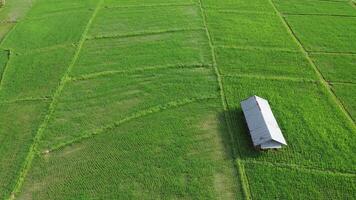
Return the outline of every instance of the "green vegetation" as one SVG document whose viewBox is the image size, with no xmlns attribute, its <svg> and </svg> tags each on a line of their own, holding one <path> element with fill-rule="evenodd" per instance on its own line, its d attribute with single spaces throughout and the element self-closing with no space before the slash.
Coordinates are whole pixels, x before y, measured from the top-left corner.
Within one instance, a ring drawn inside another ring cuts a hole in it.
<svg viewBox="0 0 356 200">
<path fill-rule="evenodd" d="M 285 77 L 296 78 L 315 79 L 315 73 L 310 66 L 308 62 L 303 54 L 299 52 L 283 51 L 263 49 L 255 49 L 221 48 L 216 49 L 217 62 L 219 63 L 221 72 L 224 75 L 238 75 L 265 76 L 280 76 Z"/>
<path fill-rule="evenodd" d="M 343 1 L 330 1 L 310 0 L 273 0 L 280 11 L 285 14 L 302 14 L 329 15 L 355 16 L 356 16 L 356 11 L 350 4 L 347 0 Z"/>
<path fill-rule="evenodd" d="M 238 141 L 241 155 L 244 159 L 251 160 L 265 161 L 275 163 L 282 163 L 341 171 L 347 171 L 351 173 L 356 170 L 355 164 L 356 158 L 349 156 L 354 154 L 356 146 L 355 142 L 356 138 L 356 132 L 353 126 L 355 124 L 348 123 L 343 113 L 340 112 L 321 86 L 317 83 L 294 81 L 247 78 L 236 78 L 226 77 L 224 83 L 229 107 L 232 113 L 236 138 L 245 138 Z M 253 149 L 243 117 L 239 103 L 243 100 L 252 95 L 256 95 L 264 97 L 268 99 L 275 115 L 287 141 L 290 141 L 288 147 L 280 151 L 257 152 Z"/>
<path fill-rule="evenodd" d="M 356 55 L 340 54 L 320 54 L 314 53 L 316 54 L 311 54 L 311 56 L 316 65 L 323 75 L 327 81 L 334 82 L 349 82 L 356 83 Z"/>
<path fill-rule="evenodd" d="M 46 112 L 48 103 L 44 102 L 20 102 L 18 103 L 0 103 L 0 127 L 1 125 L 0 134 L 0 199 L 4 199 L 10 195 L 17 180 L 25 158 L 28 152 L 29 146 L 33 143 L 33 138 L 37 131 L 39 125 L 42 121 L 43 117 Z"/>
<path fill-rule="evenodd" d="M 72 72 L 73 76 L 78 75 L 108 71 L 120 71 L 140 69 L 161 66 L 182 66 L 203 65 L 210 64 L 211 62 L 209 47 L 204 30 L 200 31 L 186 31 L 171 33 L 166 33 L 147 35 L 141 35 L 129 37 L 111 38 L 105 38 L 94 40 L 88 40 L 84 43 L 83 50 L 79 57 L 75 67 Z"/>
<path fill-rule="evenodd" d="M 3 100 L 29 99 L 50 97 L 56 89 L 74 53 L 73 48 L 60 48 L 51 50 L 44 52 L 36 52 L 25 54 L 12 54 L 2 81 L 2 88 L 0 92 L 0 99 Z"/>
<path fill-rule="evenodd" d="M 203 25 L 199 8 L 196 6 L 174 6 L 170 7 L 156 7 L 112 8 L 103 9 L 94 21 L 89 33 L 89 37 L 100 37 L 121 36 L 157 32 L 167 32 L 176 30 L 203 29 Z M 155 12 L 155 15 L 150 14 Z M 181 16 L 178 18 L 175 16 Z M 166 20 L 162 20 L 163 17 Z"/>
<path fill-rule="evenodd" d="M 1 79 L 0 77 L 0 83 L 2 80 L 3 74 L 7 64 L 9 56 L 9 52 L 7 51 L 0 51 L 0 75 Z"/>
<path fill-rule="evenodd" d="M 356 7 L 348 1 L 292 0 L 146 0 L 10 0 L 0 11 L 0 151 L 0 199 L 234 199 L 352 199 L 356 194 L 356 109 L 355 105 L 356 49 Z M 252 94 L 268 99 L 288 144 L 285 148 L 274 151 L 257 151 L 253 147 L 239 103 Z"/>
<path fill-rule="evenodd" d="M 277 16 L 271 14 L 261 13 L 245 13 L 216 11 L 212 9 L 207 12 L 208 27 L 211 31 L 213 38 L 213 43 L 216 45 L 233 46 L 244 47 L 248 46 L 257 47 L 280 48 L 283 49 L 296 49 L 297 46 L 290 37 L 287 32 L 283 31 L 284 27 Z"/>
<path fill-rule="evenodd" d="M 129 121 L 116 128 L 104 132 L 95 137 L 50 153 L 45 155 L 39 155 L 34 161 L 34 167 L 25 184 L 19 199 L 32 197 L 38 199 L 108 199 L 129 198 L 140 199 L 188 199 L 193 196 L 210 199 L 214 198 L 227 199 L 235 199 L 238 181 L 233 178 L 232 163 L 229 157 L 230 149 L 225 149 L 229 142 L 225 125 L 219 114 L 221 110 L 219 100 L 199 101 L 167 110 L 149 114 L 141 118 Z"/>
<path fill-rule="evenodd" d="M 346 84 L 340 83 L 342 84 L 334 83 L 333 82 L 332 87 L 336 94 L 341 100 L 344 105 L 352 117 L 355 122 L 356 120 L 356 86 L 352 84 Z"/>
<path fill-rule="evenodd" d="M 267 165 L 252 163 L 246 163 L 246 172 L 251 184 L 252 195 L 253 199 L 273 199 L 277 198 L 284 199 L 354 199 L 356 188 L 355 176 L 342 175 L 338 174 L 330 174 L 317 171 L 312 171 L 295 168 L 291 169 L 287 168 L 280 168 L 273 165 Z"/>
<path fill-rule="evenodd" d="M 352 17 L 323 16 L 309 16 L 306 15 L 302 16 L 287 16 L 286 18 L 288 22 L 293 29 L 296 35 L 301 41 L 305 48 L 309 51 L 339 52 L 356 52 L 356 40 L 352 39 L 356 37 L 356 20 Z"/>
</svg>

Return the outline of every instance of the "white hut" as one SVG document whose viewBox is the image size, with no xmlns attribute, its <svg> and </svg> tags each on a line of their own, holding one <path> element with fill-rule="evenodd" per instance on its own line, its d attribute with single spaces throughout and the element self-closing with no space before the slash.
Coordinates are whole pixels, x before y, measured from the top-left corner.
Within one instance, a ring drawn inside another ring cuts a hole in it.
<svg viewBox="0 0 356 200">
<path fill-rule="evenodd" d="M 253 96 L 241 102 L 241 106 L 246 119 L 247 124 L 251 135 L 254 146 L 263 149 L 270 149 L 281 148 L 282 146 L 287 144 L 283 135 L 273 114 L 268 101 L 264 99 L 257 96 Z"/>
</svg>

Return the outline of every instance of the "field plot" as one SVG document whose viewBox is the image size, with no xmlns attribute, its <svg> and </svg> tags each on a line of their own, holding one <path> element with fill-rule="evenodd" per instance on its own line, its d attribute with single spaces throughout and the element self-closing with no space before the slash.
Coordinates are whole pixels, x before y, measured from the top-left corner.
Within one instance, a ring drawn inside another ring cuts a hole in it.
<svg viewBox="0 0 356 200">
<path fill-rule="evenodd" d="M 230 199 L 236 198 L 237 180 L 233 178 L 232 164 L 229 158 L 229 149 L 225 149 L 229 142 L 225 125 L 219 114 L 221 110 L 218 99 L 199 101 L 160 112 L 153 113 L 136 120 L 129 121 L 121 126 L 105 132 L 92 139 L 84 141 L 46 155 L 41 155 L 34 160 L 34 167 L 28 178 L 23 191 L 19 197 L 24 198 L 33 197 L 37 199 L 115 199 L 119 198 L 150 199 L 183 199 L 195 196 L 209 199 L 213 198 Z"/>
<path fill-rule="evenodd" d="M 356 195 L 355 191 L 356 187 L 355 176 L 339 175 L 325 173 L 321 173 L 317 171 L 312 171 L 297 169 L 282 168 L 271 165 L 266 165 L 251 163 L 246 163 L 246 172 L 251 184 L 252 195 L 253 199 L 273 199 L 277 198 L 286 199 L 352 199 Z"/>
<path fill-rule="evenodd" d="M 37 52 L 25 54 L 11 55 L 9 63 L 7 65 L 7 70 L 3 73 L 2 87 L 0 94 L 0 100 L 30 99 L 50 97 L 55 91 L 74 53 L 74 49 L 69 47 L 67 48 L 60 48 L 43 52 Z"/>
<path fill-rule="evenodd" d="M 353 84 L 333 83 L 332 86 L 333 89 L 338 97 L 340 97 L 341 100 L 355 122 L 356 120 L 356 86 Z"/>
<path fill-rule="evenodd" d="M 352 16 L 356 16 L 356 10 L 350 5 L 350 1 L 347 0 L 343 1 L 330 1 L 310 0 L 272 0 L 275 2 L 276 6 L 281 13 L 288 15 L 329 15 Z"/>
<path fill-rule="evenodd" d="M 356 21 L 354 17 L 325 16 L 302 16 L 292 15 L 286 17 L 287 21 L 290 25 L 298 38 L 299 38 L 301 42 L 308 51 L 335 52 L 349 52 L 356 53 L 356 41 L 352 38 L 356 38 Z"/>
<path fill-rule="evenodd" d="M 39 125 L 42 121 L 45 113 L 48 108 L 48 103 L 44 102 L 20 102 L 18 103 L 0 103 L 0 107 L 1 111 L 0 116 L 0 127 L 1 125 L 0 135 L 0 199 L 4 199 L 10 195 L 17 180 L 21 169 L 29 148 L 33 142 L 33 138 L 37 131 Z"/>
<path fill-rule="evenodd" d="M 341 82 L 356 83 L 356 55 L 340 54 L 322 54 L 314 53 L 316 54 L 311 54 L 311 57 L 318 68 L 321 72 L 325 79 L 330 82 Z"/>
<path fill-rule="evenodd" d="M 302 0 L 176 0 L 7 0 L 7 6 L 0 10 L 0 199 L 59 199 L 295 199 L 352 199 L 356 194 L 356 128 L 355 124 L 356 30 L 356 7 L 350 1 Z M 288 144 L 285 148 L 274 151 L 258 151 L 252 147 L 250 136 L 239 103 L 253 94 L 268 99 Z"/>
</svg>

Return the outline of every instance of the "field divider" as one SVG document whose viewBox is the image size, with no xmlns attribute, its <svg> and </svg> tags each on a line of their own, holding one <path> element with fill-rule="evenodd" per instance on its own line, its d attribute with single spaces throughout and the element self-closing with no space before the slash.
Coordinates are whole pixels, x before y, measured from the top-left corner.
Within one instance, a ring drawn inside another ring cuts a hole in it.
<svg viewBox="0 0 356 200">
<path fill-rule="evenodd" d="M 7 51 L 7 56 L 8 58 L 4 67 L 4 69 L 3 69 L 1 74 L 0 75 L 0 91 L 2 88 L 2 84 L 4 76 L 7 70 L 8 66 L 10 62 L 10 58 L 12 54 L 12 51 L 10 50 L 5 50 L 3 51 Z"/>
<path fill-rule="evenodd" d="M 306 78 L 298 78 L 283 76 L 272 76 L 260 75 L 242 74 L 230 75 L 226 75 L 222 74 L 221 76 L 223 77 L 227 77 L 227 78 L 231 77 L 244 78 L 250 78 L 264 80 L 269 80 L 286 81 L 303 82 L 317 83 L 317 81 L 312 79 Z"/>
<path fill-rule="evenodd" d="M 222 77 L 218 68 L 216 58 L 215 52 L 215 48 L 213 44 L 211 34 L 208 28 L 207 21 L 207 15 L 202 3 L 202 0 L 199 0 L 199 5 L 201 12 L 206 33 L 211 51 L 212 60 L 213 64 L 213 68 L 217 79 L 217 82 L 219 87 L 221 102 L 223 107 L 225 120 L 229 134 L 231 142 L 230 143 L 232 151 L 232 158 L 237 161 L 233 166 L 235 167 L 233 167 L 235 171 L 238 175 L 237 180 L 240 180 L 242 192 L 243 192 L 243 196 L 247 199 L 251 199 L 251 193 L 249 188 L 250 188 L 245 172 L 243 167 L 244 167 L 240 161 L 240 157 L 241 155 L 239 151 L 236 147 L 235 145 L 236 145 L 234 141 L 236 141 L 232 133 L 231 124 L 231 120 L 229 115 L 228 112 L 229 111 L 223 85 Z M 237 157 L 235 156 L 240 155 Z"/>
<path fill-rule="evenodd" d="M 334 14 L 329 14 L 313 13 L 308 13 L 310 14 L 304 13 L 281 13 L 282 16 L 317 16 L 334 17 L 340 17 L 351 18 L 355 18 L 356 16 L 356 15 L 350 15 Z"/>
<path fill-rule="evenodd" d="M 43 101 L 49 101 L 53 99 L 50 97 L 43 97 L 41 98 L 30 98 L 18 99 L 6 101 L 1 101 L 0 104 L 10 104 L 22 102 L 28 102 Z"/>
<path fill-rule="evenodd" d="M 310 51 L 306 50 L 308 53 L 313 54 L 328 55 L 356 55 L 356 52 L 334 52 L 318 51 Z"/>
<path fill-rule="evenodd" d="M 29 50 L 19 51 L 17 51 L 13 52 L 17 55 L 26 55 L 38 53 L 43 53 L 50 52 L 52 50 L 57 50 L 61 48 L 68 48 L 73 47 L 73 48 L 78 46 L 78 44 L 76 43 L 69 43 L 65 44 L 61 44 L 50 46 L 38 48 Z"/>
<path fill-rule="evenodd" d="M 284 48 L 272 47 L 254 46 L 243 46 L 225 45 L 215 45 L 215 48 L 235 49 L 251 51 L 255 50 L 268 51 L 275 51 L 286 52 L 297 53 L 301 53 L 299 52 L 301 51 L 292 49 Z"/>
<path fill-rule="evenodd" d="M 188 28 L 176 29 L 162 30 L 146 32 L 146 31 L 132 33 L 130 34 L 123 34 L 107 35 L 103 35 L 88 37 L 85 39 L 90 40 L 97 40 L 104 39 L 123 38 L 138 37 L 156 35 L 165 34 L 182 32 L 197 31 L 204 31 L 204 28 L 202 27 L 200 28 Z"/>
<path fill-rule="evenodd" d="M 142 68 L 135 69 L 131 70 L 119 70 L 105 71 L 87 74 L 68 78 L 68 81 L 80 81 L 85 80 L 94 79 L 98 77 L 108 76 L 118 74 L 129 74 L 141 72 L 145 72 L 153 70 L 170 69 L 188 69 L 205 68 L 213 66 L 209 64 L 204 64 L 198 63 L 200 64 L 182 65 L 173 65 L 157 66 L 153 66 Z"/>
<path fill-rule="evenodd" d="M 164 4 L 160 3 L 162 4 L 158 4 L 142 5 L 137 5 L 121 6 L 104 6 L 104 9 L 112 9 L 129 8 L 147 8 L 170 7 L 178 7 L 191 6 L 195 6 L 198 4 L 194 3 L 185 3 L 181 4 L 173 3 L 166 3 Z"/>
<path fill-rule="evenodd" d="M 74 139 L 58 145 L 44 152 L 38 152 L 40 153 L 44 153 L 45 154 L 63 149 L 64 148 L 71 145 L 82 142 L 84 140 L 92 138 L 98 135 L 104 134 L 107 131 L 111 130 L 120 126 L 125 123 L 153 114 L 159 113 L 167 110 L 176 108 L 184 106 L 193 103 L 198 102 L 215 99 L 219 98 L 219 96 L 217 95 L 212 95 L 208 96 L 205 96 L 193 98 L 187 98 L 169 102 L 165 104 L 161 105 L 157 105 L 147 109 L 139 111 L 130 115 L 130 116 L 124 118 L 111 124 L 97 129 L 93 131 L 87 133 L 79 137 Z"/>
<path fill-rule="evenodd" d="M 348 120 L 351 126 L 356 130 L 356 127 L 354 122 L 351 116 L 345 107 L 338 98 L 334 92 L 331 88 L 327 81 L 319 69 L 311 58 L 308 52 L 294 32 L 291 26 L 290 26 L 285 18 L 278 10 L 272 0 L 269 0 L 269 2 L 273 8 L 288 32 L 296 43 L 305 56 L 311 66 L 317 75 L 320 82 L 323 87 L 324 85 L 324 87 L 331 98 L 331 99 L 339 108 L 339 109 L 345 116 Z"/>
<path fill-rule="evenodd" d="M 68 77 L 78 58 L 85 40 L 85 38 L 93 21 L 102 5 L 103 0 L 99 0 L 99 1 L 93 13 L 86 26 L 82 35 L 77 49 L 72 60 L 60 82 L 53 96 L 53 98 L 49 106 L 48 112 L 45 117 L 43 121 L 40 125 L 35 135 L 23 165 L 20 170 L 19 175 L 16 181 L 16 183 L 9 198 L 10 200 L 15 199 L 15 195 L 19 192 L 27 175 L 27 174 L 30 169 L 37 150 L 38 146 L 43 134 L 47 127 L 53 113 L 56 107 L 59 96 L 60 96 Z"/>
<path fill-rule="evenodd" d="M 207 10 L 211 9 L 215 9 L 213 10 L 216 11 L 220 13 L 226 13 L 243 14 L 255 14 L 259 15 L 257 14 L 266 15 L 273 15 L 273 12 L 253 11 L 243 10 L 233 9 L 235 10 L 231 9 L 225 9 L 217 8 L 207 7 L 206 6 Z M 205 9 L 204 7 L 203 9 Z"/>
<path fill-rule="evenodd" d="M 328 82 L 331 86 L 335 84 L 335 85 L 339 85 L 337 84 L 342 85 L 355 85 L 356 87 L 356 82 L 350 82 L 336 81 L 328 81 Z"/>
<path fill-rule="evenodd" d="M 308 172 L 314 172 L 318 173 L 335 175 L 344 176 L 354 178 L 356 178 L 356 174 L 351 172 L 334 170 L 318 168 L 309 167 L 309 166 L 293 164 L 279 163 L 275 163 L 267 161 L 246 160 L 245 160 L 244 160 L 241 162 L 248 164 L 246 163 L 254 164 L 265 165 L 282 168 L 288 169 L 301 170 Z"/>
<path fill-rule="evenodd" d="M 350 0 L 350 5 L 354 8 L 356 9 L 356 1 L 354 0 Z"/>
</svg>

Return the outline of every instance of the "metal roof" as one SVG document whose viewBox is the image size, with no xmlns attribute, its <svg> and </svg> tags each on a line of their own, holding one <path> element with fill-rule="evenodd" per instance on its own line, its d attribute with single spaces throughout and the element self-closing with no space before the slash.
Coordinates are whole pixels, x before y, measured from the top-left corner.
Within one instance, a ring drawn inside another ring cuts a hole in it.
<svg viewBox="0 0 356 200">
<path fill-rule="evenodd" d="M 282 146 L 287 144 L 283 135 L 273 114 L 268 101 L 260 97 L 256 96 L 253 96 L 241 102 L 241 106 L 246 119 L 247 124 L 249 129 L 254 146 L 258 146 L 263 149 L 274 148 L 281 148 Z"/>
</svg>

